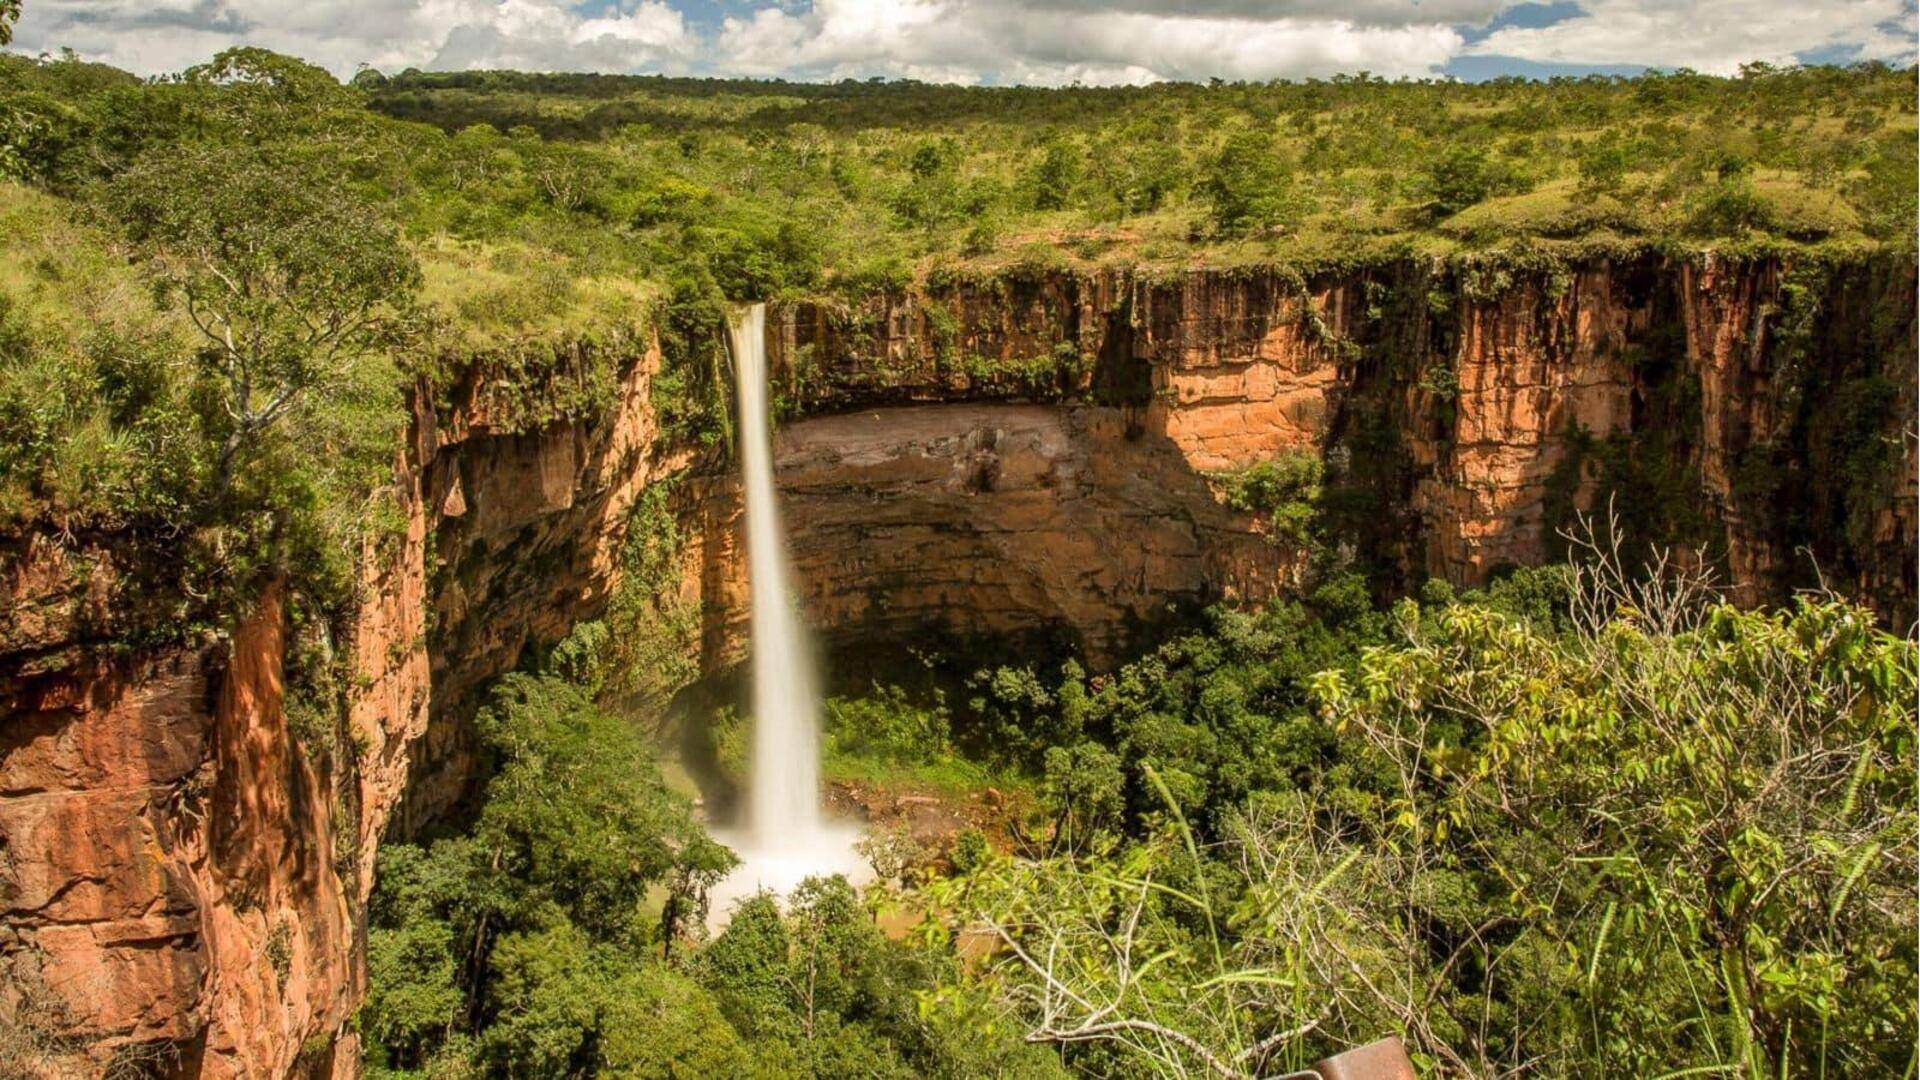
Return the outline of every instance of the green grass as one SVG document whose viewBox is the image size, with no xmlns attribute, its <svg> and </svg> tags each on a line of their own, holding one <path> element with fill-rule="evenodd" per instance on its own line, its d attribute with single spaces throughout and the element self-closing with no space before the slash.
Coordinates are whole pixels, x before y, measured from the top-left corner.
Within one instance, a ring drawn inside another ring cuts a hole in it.
<svg viewBox="0 0 1920 1080">
<path fill-rule="evenodd" d="M 1564 180 L 1526 194 L 1493 198 L 1465 209 L 1437 224 L 1438 231 L 1447 237 L 1470 242 L 1487 238 L 1525 237 L 1567 239 L 1607 230 L 1630 234 L 1653 232 L 1659 225 L 1653 215 L 1615 195 L 1582 193 L 1573 180 Z"/>
<path fill-rule="evenodd" d="M 948 798 L 963 798 L 991 787 L 1003 792 L 1023 790 L 1032 786 L 1028 780 L 949 754 L 919 762 L 906 762 L 830 752 L 823 756 L 822 773 L 826 781 L 857 783 L 886 789 L 925 793 Z"/>
<path fill-rule="evenodd" d="M 657 285 L 637 277 L 595 272 L 565 254 L 517 242 L 472 241 L 441 235 L 415 245 L 423 276 L 421 303 L 442 317 L 452 336 L 449 346 L 477 351 L 530 339 L 558 336 L 589 338 L 604 330 L 630 331 L 646 324 L 649 312 L 661 295 Z"/>
<path fill-rule="evenodd" d="M 1839 192 L 1813 188 L 1793 177 L 1761 177 L 1755 183 L 1755 192 L 1765 206 L 1777 232 L 1783 235 L 1803 239 L 1832 239 L 1843 242 L 1858 243 L 1868 241 L 1861 231 L 1860 216 Z"/>
<path fill-rule="evenodd" d="M 31 327 L 41 348 L 73 347 L 104 326 L 145 334 L 169 334 L 181 331 L 186 321 L 175 313 L 156 310 L 144 279 L 101 231 L 83 222 L 71 202 L 17 183 L 0 181 L 0 292 Z"/>
</svg>

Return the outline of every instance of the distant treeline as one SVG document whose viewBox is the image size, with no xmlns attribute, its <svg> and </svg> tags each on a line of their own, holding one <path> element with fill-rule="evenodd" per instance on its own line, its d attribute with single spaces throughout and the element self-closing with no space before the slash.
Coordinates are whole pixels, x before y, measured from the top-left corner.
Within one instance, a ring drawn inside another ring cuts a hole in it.
<svg viewBox="0 0 1920 1080">
<path fill-rule="evenodd" d="M 1835 99 L 1873 99 L 1890 106 L 1913 97 L 1912 69 L 1871 62 L 1842 67 L 1778 68 L 1757 62 L 1733 80 L 1684 69 L 1631 76 L 1595 75 L 1535 80 L 1512 76 L 1474 83 L 1445 79 L 1386 79 L 1363 73 L 1297 81 L 1183 83 L 1093 87 L 968 86 L 876 78 L 819 83 L 781 80 L 586 73 L 493 71 L 427 72 L 411 68 L 391 77 L 367 68 L 353 82 L 371 93 L 370 106 L 388 115 L 435 124 L 451 131 L 476 122 L 504 128 L 525 124 L 554 138 L 594 138 L 625 125 L 642 123 L 677 129 L 711 126 L 711 118 L 695 118 L 664 103 L 669 99 L 745 99 L 756 102 L 732 122 L 742 126 L 782 126 L 799 120 L 839 128 L 941 125 L 974 122 L 1092 125 L 1133 109 L 1215 107 L 1270 114 L 1352 109 L 1391 103 L 1412 110 L 1442 104 L 1505 111 L 1509 129 L 1569 122 L 1586 124 L 1669 115 L 1696 109 L 1733 110 L 1831 107 Z M 556 115 L 530 99 L 555 98 L 597 103 L 574 115 Z"/>
</svg>

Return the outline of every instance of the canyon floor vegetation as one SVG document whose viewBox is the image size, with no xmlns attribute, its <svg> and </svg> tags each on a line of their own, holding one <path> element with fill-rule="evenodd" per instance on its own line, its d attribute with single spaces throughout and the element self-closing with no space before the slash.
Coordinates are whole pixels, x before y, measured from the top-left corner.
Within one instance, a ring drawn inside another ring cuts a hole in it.
<svg viewBox="0 0 1920 1080">
<path fill-rule="evenodd" d="M 360 1019 L 379 1075 L 1271 1076 L 1385 1032 L 1406 1033 L 1423 1071 L 1438 1075 L 1899 1075 L 1914 1064 L 1914 648 L 1831 596 L 1764 613 L 1728 606 L 1696 570 L 1630 573 L 1616 544 L 1594 542 L 1570 566 L 1523 572 L 1458 598 L 1441 586 L 1380 610 L 1351 579 L 1331 578 L 1305 599 L 1249 612 L 1223 610 L 1106 676 L 1028 663 L 978 672 L 974 696 L 951 711 L 891 688 L 834 705 L 836 754 L 941 771 L 970 758 L 1032 795 L 995 845 L 970 828 L 938 850 L 871 849 L 881 880 L 859 897 L 841 878 L 814 880 L 782 908 L 763 894 L 708 939 L 702 891 L 731 863 L 643 763 L 657 754 L 578 685 L 552 673 L 507 679 L 482 721 L 499 767 L 471 833 L 384 850 L 370 942 L 371 993 Z"/>
<path fill-rule="evenodd" d="M 992 788 L 997 816 L 934 843 L 874 844 L 875 886 L 814 879 L 784 904 L 756 896 L 710 934 L 706 893 L 735 861 L 659 763 L 676 752 L 659 717 L 695 671 L 692 614 L 628 593 L 482 691 L 473 726 L 486 774 L 470 813 L 381 848 L 367 922 L 367 997 L 353 1021 L 374 1077 L 1270 1077 L 1388 1032 L 1405 1036 L 1425 1076 L 1913 1076 L 1916 1068 L 1916 646 L 1851 597 L 1815 591 L 1776 608 L 1740 609 L 1713 588 L 1711 559 L 1671 559 L 1616 519 L 1573 529 L 1565 565 L 1514 569 L 1471 593 L 1416 580 L 1395 597 L 1328 532 L 1334 485 L 1312 453 L 1221 477 L 1223 501 L 1313 553 L 1297 597 L 1246 609 L 1218 605 L 1103 671 L 1082 654 L 988 656 L 941 683 L 906 670 L 835 698 L 826 718 L 830 778 L 961 802 Z M 222 631 L 264 580 L 286 583 L 294 632 L 286 683 L 308 752 L 352 759 L 326 736 L 347 690 L 337 644 L 363 559 L 404 537 L 393 459 L 410 421 L 463 404 L 505 436 L 599 415 L 612 403 L 615 364 L 662 344 L 650 390 L 663 444 L 723 460 L 729 429 L 721 319 L 741 299 L 851 301 L 948 277 L 1015 278 L 1036 268 L 1324 267 L 1412 259 L 1487 275 L 1608 251 L 1707 259 L 1783 253 L 1801 267 L 1870 255 L 1912 258 L 1916 212 L 1915 71 L 1876 65 L 1465 84 L 1370 79 L 1039 91 L 852 82 L 823 85 L 495 72 L 332 75 L 289 56 L 238 48 L 174 77 L 149 81 L 70 57 L 0 56 L 0 540 L 110 553 L 115 639 L 136 647 Z M 662 482 L 621 555 L 629 581 L 664 588 L 677 547 Z M 698 716 L 711 765 L 737 767 L 745 718 Z M 1896 452 L 1835 437 L 1834 459 L 1881 485 Z M 1859 412 L 1895 407 L 1867 385 Z"/>
</svg>

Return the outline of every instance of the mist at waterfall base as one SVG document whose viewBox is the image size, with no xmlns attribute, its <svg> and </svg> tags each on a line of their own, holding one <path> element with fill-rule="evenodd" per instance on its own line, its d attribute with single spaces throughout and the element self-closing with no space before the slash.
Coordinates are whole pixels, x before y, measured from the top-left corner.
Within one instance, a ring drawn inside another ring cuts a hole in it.
<svg viewBox="0 0 1920 1080">
<path fill-rule="evenodd" d="M 738 423 L 751 598 L 750 655 L 754 736 L 745 819 L 712 832 L 741 858 L 741 865 L 710 891 L 710 925 L 723 925 L 737 902 L 764 889 L 784 895 L 809 876 L 843 874 L 858 883 L 868 869 L 854 848 L 861 835 L 857 826 L 829 821 L 821 813 L 819 770 L 819 700 L 813 668 L 813 654 L 790 591 L 790 569 L 773 476 L 764 331 L 765 307 L 757 304 L 736 312 L 729 329 L 739 406 Z"/>
</svg>

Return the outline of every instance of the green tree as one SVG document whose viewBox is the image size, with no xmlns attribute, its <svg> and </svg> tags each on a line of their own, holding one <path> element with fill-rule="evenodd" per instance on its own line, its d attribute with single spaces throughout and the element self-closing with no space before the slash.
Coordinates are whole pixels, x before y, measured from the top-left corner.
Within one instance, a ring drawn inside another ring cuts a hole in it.
<svg viewBox="0 0 1920 1080">
<path fill-rule="evenodd" d="M 1912 251 L 1916 238 L 1915 222 L 1920 219 L 1920 204 L 1917 200 L 1916 161 L 1920 154 L 1914 130 L 1903 130 L 1882 138 L 1867 162 L 1863 174 L 1848 181 L 1848 188 L 1872 234 Z"/>
<path fill-rule="evenodd" d="M 1517 179 L 1508 168 L 1492 160 L 1483 146 L 1468 143 L 1451 145 L 1438 155 L 1427 171 L 1425 182 L 1430 211 L 1435 218 L 1447 217 L 1496 195 L 1510 193 L 1517 185 Z"/>
<path fill-rule="evenodd" d="M 1061 210 L 1073 205 L 1083 178 L 1084 158 L 1080 146 L 1069 138 L 1054 135 L 1043 144 L 1039 158 L 1033 165 L 1027 179 L 1032 205 L 1039 210 Z"/>
<path fill-rule="evenodd" d="M 476 721 L 486 746 L 501 760 L 475 832 L 514 909 L 550 901 L 599 939 L 638 943 L 648 939 L 646 891 L 685 862 L 694 865 L 693 880 L 711 882 L 712 867 L 732 865 L 713 851 L 715 845 L 692 820 L 685 800 L 666 789 L 656 769 L 635 767 L 650 751 L 625 720 L 600 711 L 584 691 L 551 676 L 505 676 Z M 704 913 L 704 896 L 693 901 Z"/>
<path fill-rule="evenodd" d="M 428 848 L 396 843 L 383 846 L 369 916 L 369 992 L 361 1020 L 374 1059 L 401 1070 L 474 1057 L 502 1075 L 714 1075 L 699 1070 L 737 1062 L 737 1039 L 697 987 L 658 968 L 659 938 L 705 922 L 705 891 L 735 860 L 699 828 L 685 799 L 667 790 L 653 763 L 654 753 L 628 721 L 601 712 L 585 691 L 551 676 L 518 673 L 502 679 L 475 723 L 494 771 L 471 834 L 436 841 Z M 646 1045 L 613 1033 L 667 1007 L 680 1010 L 689 1028 L 660 1027 Z"/>
<path fill-rule="evenodd" d="M 1303 208 L 1293 185 L 1291 169 L 1276 152 L 1271 136 L 1248 128 L 1230 135 L 1214 157 L 1196 189 L 1210 207 L 1210 219 L 1216 233 L 1228 236 L 1244 235 L 1289 223 L 1297 218 Z"/>
<path fill-rule="evenodd" d="M 1630 147 L 1622 139 L 1603 137 L 1592 141 L 1582 148 L 1578 162 L 1581 191 L 1591 194 L 1614 193 L 1620 189 L 1633 163 Z"/>
<path fill-rule="evenodd" d="M 729 914 L 725 930 L 699 953 L 696 970 L 700 979 L 716 996 L 729 1022 L 751 1041 L 776 1043 L 797 1034 L 797 1024 L 788 1008 L 790 937 L 776 898 L 763 892 L 740 902 Z"/>
<path fill-rule="evenodd" d="M 1612 1075 L 1713 1067 L 1741 1075 L 1816 1075 L 1822 1068 L 1896 1074 L 1911 1060 L 1915 989 L 1912 926 L 1915 647 L 1877 630 L 1866 613 L 1830 599 L 1802 599 L 1783 612 L 1747 612 L 1717 601 L 1697 576 L 1659 565 L 1645 578 L 1626 574 L 1616 547 L 1593 545 L 1572 593 L 1572 632 L 1557 638 L 1491 609 L 1460 604 L 1431 616 L 1402 612 L 1407 644 L 1369 652 L 1355 680 L 1329 674 L 1318 688 L 1333 722 L 1362 735 L 1398 776 L 1390 840 L 1440 886 L 1451 868 L 1478 866 L 1507 898 L 1469 918 L 1511 919 L 1528 930 L 1473 945 L 1483 970 L 1511 969 L 1514 1007 L 1536 1011 L 1555 995 L 1576 1004 L 1561 1029 L 1501 1036 L 1508 1054 L 1550 1053 Z M 1442 922 L 1445 908 L 1431 900 L 1404 914 L 1410 925 Z M 1582 959 L 1570 972 L 1538 961 L 1560 949 Z M 1474 899 L 1470 880 L 1448 877 L 1444 886 Z"/>
<path fill-rule="evenodd" d="M 115 180 L 105 191 L 105 203 L 152 268 L 161 298 L 179 305 L 205 341 L 199 359 L 219 398 L 215 423 L 226 430 L 218 453 L 216 490 L 224 494 L 238 465 L 268 431 L 290 418 L 300 427 L 323 421 L 316 415 L 377 368 L 391 381 L 390 354 L 405 341 L 420 270 L 390 221 L 325 172 L 281 149 L 188 145 L 155 151 Z"/>
<path fill-rule="evenodd" d="M 453 918 L 468 894 L 472 851 L 462 842 L 440 844 L 432 851 L 402 843 L 381 848 L 367 943 L 368 989 L 358 1020 L 378 1065 L 396 1067 L 419 1065 L 431 1059 L 464 1018 L 466 1002 L 459 981 L 460 944 Z"/>
<path fill-rule="evenodd" d="M 1103 187 L 1120 215 L 1149 213 L 1161 209 L 1192 181 L 1193 163 L 1183 151 L 1181 138 L 1168 136 L 1180 130 L 1180 116 L 1169 110 L 1156 115 L 1141 116 L 1107 132 L 1090 155 L 1094 182 Z"/>
<path fill-rule="evenodd" d="M 1045 751 L 1043 789 L 1046 800 L 1054 811 L 1056 840 L 1062 849 L 1071 850 L 1083 846 L 1101 830 L 1117 825 L 1124 806 L 1123 793 L 1125 779 L 1119 758 L 1108 749 L 1093 742 L 1084 742 L 1072 747 L 1052 746 Z"/>
<path fill-rule="evenodd" d="M 975 672 L 968 681 L 973 692 L 968 704 L 977 721 L 971 740 L 980 754 L 1017 767 L 1038 772 L 1047 747 L 1072 744 L 1079 740 L 1086 713 L 1079 705 L 1085 701 L 1079 683 L 1084 674 L 1076 663 L 1068 661 L 1061 680 L 1075 688 L 1071 699 L 1049 687 L 1031 666 L 1003 667 Z"/>
<path fill-rule="evenodd" d="M 497 1018 L 480 1037 L 479 1056 L 490 1075 L 535 1078 L 567 1076 L 676 1080 L 745 1075 L 752 1067 L 753 1057 L 701 987 L 661 964 L 645 962 L 620 949 L 595 943 L 575 925 L 562 923 L 547 929 L 512 933 L 501 938 L 490 959 L 492 1000 Z"/>
<path fill-rule="evenodd" d="M 262 48 L 245 46 L 225 49 L 207 63 L 188 68 L 182 76 L 186 83 L 226 90 L 219 104 L 232 116 L 245 118 L 253 112 L 245 131 L 256 138 L 272 133 L 272 127 L 295 111 L 311 111 L 327 105 L 348 105 L 354 100 L 327 70 L 299 59 Z"/>
</svg>

